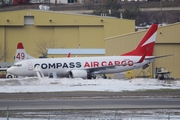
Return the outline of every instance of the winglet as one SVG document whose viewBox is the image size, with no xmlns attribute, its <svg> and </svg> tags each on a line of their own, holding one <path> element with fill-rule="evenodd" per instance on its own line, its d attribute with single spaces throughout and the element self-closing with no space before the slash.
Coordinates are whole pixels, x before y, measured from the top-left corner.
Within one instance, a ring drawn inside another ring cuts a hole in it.
<svg viewBox="0 0 180 120">
<path fill-rule="evenodd" d="M 67 58 L 69 58 L 71 54 L 72 53 L 68 53 Z"/>
<path fill-rule="evenodd" d="M 146 51 L 143 56 L 141 58 L 137 63 L 142 63 L 144 60 L 146 56 L 146 52 L 147 53 Z"/>
</svg>

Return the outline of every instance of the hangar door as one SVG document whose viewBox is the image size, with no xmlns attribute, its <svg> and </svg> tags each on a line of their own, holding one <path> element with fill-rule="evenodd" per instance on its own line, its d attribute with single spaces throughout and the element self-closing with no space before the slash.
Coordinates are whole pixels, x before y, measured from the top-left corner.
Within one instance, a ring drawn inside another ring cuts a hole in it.
<svg viewBox="0 0 180 120">
<path fill-rule="evenodd" d="M 79 41 L 81 45 L 82 48 L 103 48 L 105 47 L 104 38 L 103 26 L 92 26 L 94 27 L 89 26 L 85 27 L 81 26 L 79 28 Z"/>
<path fill-rule="evenodd" d="M 60 45 L 56 48 L 78 48 L 79 40 L 79 31 L 78 27 L 55 27 L 54 36 L 55 40 L 58 40 L 58 45 Z"/>
<path fill-rule="evenodd" d="M 171 73 L 172 71 L 171 76 L 175 78 L 180 78 L 180 73 L 179 75 L 180 67 L 179 61 L 180 59 L 180 44 L 178 43 L 156 43 L 155 46 L 154 52 L 154 56 L 158 56 L 162 55 L 173 54 L 173 56 L 172 56 L 161 58 L 156 59 L 154 63 L 153 62 L 153 66 L 152 68 L 154 74 L 156 67 L 163 67 L 167 69 L 168 69 Z"/>
</svg>

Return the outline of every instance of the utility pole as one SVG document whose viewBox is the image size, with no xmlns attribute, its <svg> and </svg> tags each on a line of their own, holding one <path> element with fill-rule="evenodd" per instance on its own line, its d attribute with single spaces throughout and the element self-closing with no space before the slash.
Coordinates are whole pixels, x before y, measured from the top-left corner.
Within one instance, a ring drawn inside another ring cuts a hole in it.
<svg viewBox="0 0 180 120">
<path fill-rule="evenodd" d="M 168 120 L 170 120 L 170 112 L 168 115 Z"/>
<path fill-rule="evenodd" d="M 9 120 L 9 105 L 7 108 L 7 120 Z"/>
<path fill-rule="evenodd" d="M 162 11 L 162 0 L 160 0 L 160 5 L 161 17 L 161 23 L 163 18 Z"/>
<path fill-rule="evenodd" d="M 162 13 L 162 0 L 160 0 L 160 7 Z"/>
</svg>

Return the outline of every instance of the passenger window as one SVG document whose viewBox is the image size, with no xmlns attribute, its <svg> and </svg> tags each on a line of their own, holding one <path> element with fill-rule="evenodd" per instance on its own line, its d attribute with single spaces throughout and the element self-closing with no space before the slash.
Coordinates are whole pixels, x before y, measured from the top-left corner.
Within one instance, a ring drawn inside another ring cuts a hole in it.
<svg viewBox="0 0 180 120">
<path fill-rule="evenodd" d="M 23 65 L 21 64 L 18 64 L 16 65 L 13 66 L 21 67 Z"/>
</svg>

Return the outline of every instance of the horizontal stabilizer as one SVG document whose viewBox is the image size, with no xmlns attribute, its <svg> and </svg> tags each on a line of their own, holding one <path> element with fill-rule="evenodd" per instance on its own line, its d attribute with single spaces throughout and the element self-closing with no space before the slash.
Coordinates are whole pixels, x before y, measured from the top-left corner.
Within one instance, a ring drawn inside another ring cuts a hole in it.
<svg viewBox="0 0 180 120">
<path fill-rule="evenodd" d="M 173 54 L 169 54 L 169 55 L 156 56 L 148 57 L 150 58 L 145 58 L 145 60 L 148 60 L 160 58 L 164 57 L 173 56 Z"/>
</svg>

